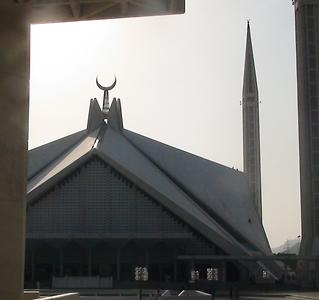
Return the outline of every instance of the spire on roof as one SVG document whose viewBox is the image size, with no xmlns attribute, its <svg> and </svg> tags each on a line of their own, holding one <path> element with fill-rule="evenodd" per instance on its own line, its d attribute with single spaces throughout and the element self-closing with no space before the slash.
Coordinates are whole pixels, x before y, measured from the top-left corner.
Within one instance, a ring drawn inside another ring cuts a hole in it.
<svg viewBox="0 0 319 300">
<path fill-rule="evenodd" d="M 91 99 L 90 103 L 88 119 L 87 126 L 87 131 L 89 132 L 93 131 L 99 127 L 100 127 L 106 117 L 106 114 L 102 111 L 96 98 L 92 99 Z"/>
<path fill-rule="evenodd" d="M 258 100 L 258 91 L 256 74 L 255 67 L 251 38 L 250 27 L 250 22 L 248 19 L 247 24 L 247 34 L 246 49 L 245 64 L 244 73 L 243 94 L 243 100 L 244 102 L 247 97 L 256 97 L 257 102 Z"/>
<path fill-rule="evenodd" d="M 104 91 L 103 108 L 101 109 L 98 102 L 96 98 L 91 99 L 87 126 L 87 131 L 90 132 L 98 128 L 103 124 L 106 118 L 108 125 L 117 131 L 122 131 L 123 127 L 122 113 L 120 99 L 113 98 L 112 104 L 109 108 L 109 92 L 116 84 L 116 76 L 112 85 L 108 87 L 104 87 L 98 82 L 98 78 L 96 78 L 96 82 L 98 87 Z"/>
<path fill-rule="evenodd" d="M 115 86 L 117 81 L 116 76 L 114 76 L 115 78 L 113 84 L 109 86 L 105 87 L 100 84 L 98 80 L 98 77 L 96 77 L 96 83 L 99 88 L 104 91 L 103 101 L 102 110 L 107 113 L 108 112 L 110 107 L 109 106 L 109 91 L 113 89 Z"/>
<path fill-rule="evenodd" d="M 122 131 L 123 127 L 122 112 L 120 99 L 113 98 L 112 104 L 108 114 L 108 123 L 111 127 L 117 131 Z"/>
</svg>

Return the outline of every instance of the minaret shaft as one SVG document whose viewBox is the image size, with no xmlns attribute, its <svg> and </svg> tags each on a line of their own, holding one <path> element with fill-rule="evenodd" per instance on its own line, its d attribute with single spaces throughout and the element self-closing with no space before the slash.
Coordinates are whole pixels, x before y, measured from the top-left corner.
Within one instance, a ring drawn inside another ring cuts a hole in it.
<svg viewBox="0 0 319 300">
<path fill-rule="evenodd" d="M 261 171 L 260 148 L 259 114 L 259 105 L 258 90 L 254 60 L 251 39 L 249 22 L 247 28 L 247 39 L 245 63 L 242 106 L 243 108 L 243 149 L 244 171 L 247 175 L 248 179 L 251 197 L 252 201 L 254 201 L 256 208 L 261 219 L 262 219 L 262 207 L 261 184 Z"/>
</svg>

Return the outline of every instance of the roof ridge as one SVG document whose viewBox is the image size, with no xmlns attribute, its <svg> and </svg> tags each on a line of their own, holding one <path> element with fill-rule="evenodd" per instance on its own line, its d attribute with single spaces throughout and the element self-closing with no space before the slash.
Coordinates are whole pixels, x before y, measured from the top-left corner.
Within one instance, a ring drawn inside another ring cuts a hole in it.
<svg viewBox="0 0 319 300">
<path fill-rule="evenodd" d="M 150 140 L 165 146 L 181 152 L 196 158 L 215 165 L 225 169 L 226 170 L 232 171 L 236 172 L 241 175 L 245 175 L 244 172 L 234 168 L 227 166 L 215 161 L 190 152 L 186 150 L 181 149 L 175 146 L 165 143 L 161 141 L 156 140 L 149 137 L 124 128 L 124 137 L 125 135 L 126 137 L 125 132 L 132 133 L 141 137 L 146 138 Z"/>
<path fill-rule="evenodd" d="M 87 130 L 85 129 L 69 135 L 60 139 L 53 141 L 30 150 L 28 151 L 32 151 L 38 149 L 39 149 L 42 147 L 61 140 L 64 139 L 66 139 L 72 136 L 73 135 L 83 132 L 83 135 L 77 139 L 71 144 L 64 149 L 63 151 L 58 153 L 51 159 L 34 173 L 31 175 L 27 177 L 27 179 L 28 181 L 32 179 L 36 176 L 60 156 L 64 154 L 70 150 L 73 147 L 86 137 L 85 133 Z"/>
<path fill-rule="evenodd" d="M 48 163 L 30 179 L 28 179 L 28 189 L 27 193 L 32 194 L 36 190 L 41 187 L 47 189 L 48 182 L 49 182 L 57 176 L 61 176 L 60 174 L 67 168 L 75 163 L 80 160 L 88 154 L 93 153 L 95 141 L 99 133 L 97 128 L 97 130 L 86 135 L 81 139 L 79 140 L 70 147 L 64 151 L 59 156 L 52 160 Z M 39 175 L 38 184 L 33 183 L 32 181 L 36 180 Z"/>
</svg>

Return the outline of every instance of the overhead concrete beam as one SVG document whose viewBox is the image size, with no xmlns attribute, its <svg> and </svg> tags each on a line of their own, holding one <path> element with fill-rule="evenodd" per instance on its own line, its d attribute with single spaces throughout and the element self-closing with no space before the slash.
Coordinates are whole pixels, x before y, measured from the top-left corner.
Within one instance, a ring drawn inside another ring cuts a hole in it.
<svg viewBox="0 0 319 300">
<path fill-rule="evenodd" d="M 115 18 L 128 17 L 135 17 L 161 15 L 174 14 L 183 14 L 185 11 L 185 0 L 63 0 L 28 0 L 32 6 L 32 23 L 68 22 L 73 21 L 78 21 Z"/>
</svg>

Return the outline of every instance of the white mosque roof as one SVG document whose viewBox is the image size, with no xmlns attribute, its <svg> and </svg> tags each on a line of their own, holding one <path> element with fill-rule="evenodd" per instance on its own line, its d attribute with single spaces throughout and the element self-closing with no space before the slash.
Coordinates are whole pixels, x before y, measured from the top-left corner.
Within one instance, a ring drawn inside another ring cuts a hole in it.
<svg viewBox="0 0 319 300">
<path fill-rule="evenodd" d="M 114 100 L 108 114 L 106 123 L 96 100 L 92 100 L 87 129 L 29 151 L 28 196 L 28 202 L 38 199 L 41 195 L 63 179 L 93 155 L 97 156 L 113 167 L 151 196 L 162 205 L 186 222 L 208 240 L 216 244 L 230 255 L 239 255 L 272 254 L 264 230 L 253 203 L 249 197 L 247 181 L 243 173 L 140 135 L 124 129 L 122 121 L 121 108 L 119 100 Z"/>
</svg>

